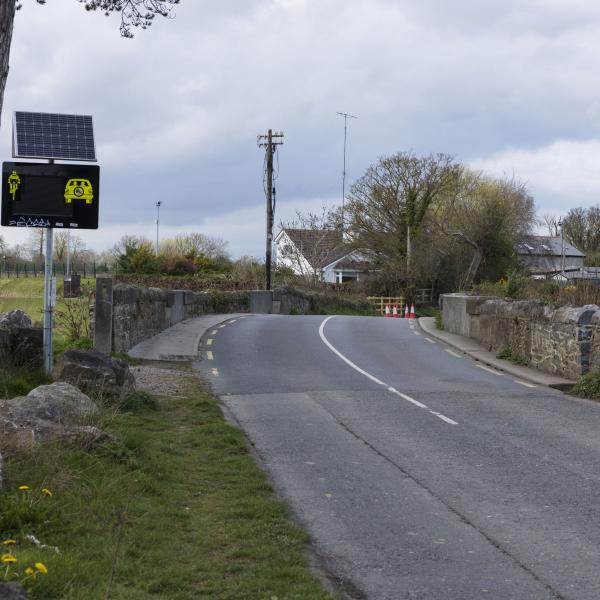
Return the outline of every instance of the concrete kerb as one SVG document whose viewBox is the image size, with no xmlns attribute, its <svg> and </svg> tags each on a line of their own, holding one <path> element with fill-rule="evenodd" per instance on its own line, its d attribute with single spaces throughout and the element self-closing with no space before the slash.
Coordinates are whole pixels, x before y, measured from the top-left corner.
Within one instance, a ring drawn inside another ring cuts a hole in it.
<svg viewBox="0 0 600 600">
<path fill-rule="evenodd" d="M 506 373 L 523 380 L 539 385 L 545 386 L 562 391 L 567 391 L 575 385 L 574 381 L 541 372 L 532 368 L 513 364 L 505 360 L 496 358 L 495 354 L 489 351 L 481 344 L 470 338 L 437 329 L 434 317 L 420 317 L 418 321 L 419 326 L 424 333 L 439 340 L 482 363 L 495 369 Z"/>
<path fill-rule="evenodd" d="M 192 361 L 198 359 L 200 341 L 208 330 L 224 322 L 244 316 L 248 316 L 248 313 L 230 313 L 228 314 L 212 314 L 185 320 L 167 329 L 151 338 L 144 340 L 130 349 L 128 353 L 131 357 L 145 360 L 164 361 Z"/>
</svg>

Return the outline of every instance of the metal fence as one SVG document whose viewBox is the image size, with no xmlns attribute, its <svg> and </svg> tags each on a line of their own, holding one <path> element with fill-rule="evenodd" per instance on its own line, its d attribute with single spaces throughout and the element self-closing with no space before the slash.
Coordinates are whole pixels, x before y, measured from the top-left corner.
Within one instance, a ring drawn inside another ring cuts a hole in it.
<svg viewBox="0 0 600 600">
<path fill-rule="evenodd" d="M 17 262 L 3 261 L 0 265 L 0 278 L 11 278 L 44 277 L 44 264 L 32 262 Z M 70 270 L 71 274 L 77 274 L 85 278 L 94 278 L 99 274 L 113 274 L 112 270 L 108 264 L 95 262 L 87 263 L 71 263 Z M 66 263 L 59 263 L 53 262 L 53 276 L 64 276 L 66 273 Z"/>
</svg>

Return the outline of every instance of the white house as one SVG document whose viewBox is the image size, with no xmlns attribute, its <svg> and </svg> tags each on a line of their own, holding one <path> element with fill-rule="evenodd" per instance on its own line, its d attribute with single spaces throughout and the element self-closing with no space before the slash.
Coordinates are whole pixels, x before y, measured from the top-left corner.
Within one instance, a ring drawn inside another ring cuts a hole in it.
<svg viewBox="0 0 600 600">
<path fill-rule="evenodd" d="M 371 269 L 366 257 L 360 251 L 354 250 L 344 241 L 343 233 L 338 230 L 328 229 L 319 230 L 283 228 L 274 239 L 274 260 L 277 265 L 290 268 L 298 275 L 316 277 L 322 281 L 332 283 L 340 283 L 358 280 Z"/>
</svg>

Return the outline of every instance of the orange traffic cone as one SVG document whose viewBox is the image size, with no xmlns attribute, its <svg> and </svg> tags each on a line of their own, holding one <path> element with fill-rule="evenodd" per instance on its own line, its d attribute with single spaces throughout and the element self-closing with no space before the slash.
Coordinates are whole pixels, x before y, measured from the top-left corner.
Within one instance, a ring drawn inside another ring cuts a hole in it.
<svg viewBox="0 0 600 600">
<path fill-rule="evenodd" d="M 409 318 L 409 308 L 408 304 L 405 305 L 404 318 Z"/>
<path fill-rule="evenodd" d="M 393 308 L 393 312 L 392 314 L 393 318 L 398 318 L 399 316 L 398 312 L 397 305 L 394 305 Z"/>
<path fill-rule="evenodd" d="M 389 305 L 386 305 L 385 308 L 385 317 L 391 317 Z"/>
<path fill-rule="evenodd" d="M 410 318 L 412 319 L 416 318 L 414 302 L 411 306 Z"/>
</svg>

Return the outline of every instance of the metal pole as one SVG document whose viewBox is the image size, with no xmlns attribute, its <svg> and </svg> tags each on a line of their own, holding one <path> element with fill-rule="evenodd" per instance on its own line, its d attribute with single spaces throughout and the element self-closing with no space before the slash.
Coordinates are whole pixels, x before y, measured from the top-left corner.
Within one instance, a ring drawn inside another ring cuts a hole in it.
<svg viewBox="0 0 600 600">
<path fill-rule="evenodd" d="M 561 273 L 564 274 L 565 266 L 565 248 L 564 243 L 563 226 L 563 222 L 561 219 L 560 223 L 561 231 Z"/>
<path fill-rule="evenodd" d="M 52 336 L 53 318 L 52 295 L 52 271 L 53 249 L 53 228 L 46 228 L 46 246 L 45 269 L 44 294 L 44 319 L 43 342 L 44 371 L 49 375 L 52 371 Z"/>
<path fill-rule="evenodd" d="M 344 118 L 344 134 L 343 157 L 343 162 L 342 185 L 342 206 L 341 217 L 342 223 L 341 222 L 342 233 L 344 230 L 345 199 L 345 189 L 346 167 L 346 158 L 347 136 L 347 119 L 350 118 L 356 119 L 359 117 L 342 112 L 336 113 Z"/>
<path fill-rule="evenodd" d="M 267 152 L 267 225 L 266 248 L 266 290 L 271 290 L 271 264 L 272 242 L 272 235 L 273 205 L 272 201 L 273 183 L 273 147 L 272 130 L 268 129 Z"/>
<path fill-rule="evenodd" d="M 157 209 L 156 230 L 156 254 L 158 257 L 159 251 L 159 215 L 160 211 L 161 201 L 158 201 L 156 204 Z"/>
<path fill-rule="evenodd" d="M 69 279 L 71 270 L 70 267 L 70 230 L 67 230 L 66 251 L 66 268 L 65 279 Z"/>
</svg>

